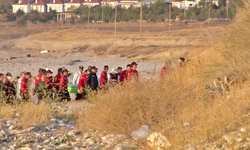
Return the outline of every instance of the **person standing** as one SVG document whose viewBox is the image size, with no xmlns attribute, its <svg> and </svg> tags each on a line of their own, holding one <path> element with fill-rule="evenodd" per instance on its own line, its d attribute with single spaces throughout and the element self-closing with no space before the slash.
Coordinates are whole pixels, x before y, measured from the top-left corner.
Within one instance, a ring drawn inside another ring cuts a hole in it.
<svg viewBox="0 0 250 150">
<path fill-rule="evenodd" d="M 68 70 L 66 69 L 62 71 L 62 75 L 60 81 L 60 87 L 59 85 L 60 90 L 60 94 L 61 100 L 68 99 L 66 100 L 70 100 L 70 96 L 68 92 Z"/>
<path fill-rule="evenodd" d="M 48 94 L 48 86 L 50 86 L 46 83 L 47 81 L 46 77 L 47 78 L 45 75 L 42 75 L 41 77 L 41 81 L 38 82 L 36 87 L 35 88 L 34 93 L 35 91 L 35 94 L 37 97 L 39 101 L 45 98 L 47 98 Z"/>
<path fill-rule="evenodd" d="M 128 78 L 127 76 L 129 82 L 130 81 L 134 79 L 132 78 L 138 78 L 138 71 L 135 69 L 137 69 L 137 65 L 139 65 L 135 62 L 132 62 L 131 64 L 131 68 L 129 72 L 128 73 Z"/>
<path fill-rule="evenodd" d="M 44 71 L 41 67 L 38 72 L 38 75 L 36 76 L 35 83 L 35 87 L 36 87 L 38 82 L 42 80 L 41 79 L 42 74 Z"/>
<path fill-rule="evenodd" d="M 77 97 L 76 100 L 84 99 L 86 94 L 85 90 L 86 86 L 86 80 L 89 73 L 90 73 L 89 70 L 85 70 L 84 73 L 80 78 L 78 86 L 79 90 L 79 93 L 77 93 Z"/>
<path fill-rule="evenodd" d="M 97 69 L 94 65 L 91 69 L 91 71 L 88 76 L 86 80 L 86 85 L 89 89 L 90 87 L 90 90 L 95 91 L 97 91 L 98 85 L 98 79 L 96 74 L 97 70 Z"/>
<path fill-rule="evenodd" d="M 60 82 L 62 74 L 62 68 L 58 68 L 58 73 L 54 78 L 53 86 L 55 90 L 55 93 L 59 92 Z"/>
<path fill-rule="evenodd" d="M 20 78 L 18 79 L 17 88 L 16 92 L 17 91 L 16 93 L 16 97 L 20 99 L 21 99 L 21 93 L 20 95 L 21 85 L 22 79 L 25 78 L 25 73 L 27 72 L 22 72 Z"/>
<path fill-rule="evenodd" d="M 51 69 L 50 69 L 46 71 L 46 78 L 45 76 L 46 80 L 45 81 L 47 85 L 47 90 L 48 96 L 52 98 L 53 96 L 53 79 L 52 75 L 53 73 Z"/>
<path fill-rule="evenodd" d="M 109 69 L 110 68 L 106 65 L 105 64 L 103 72 L 101 73 L 100 80 L 101 87 L 104 91 L 105 90 L 107 82 L 108 82 L 108 78 L 107 73 Z"/>
<path fill-rule="evenodd" d="M 122 71 L 122 67 L 118 67 L 117 69 L 118 71 L 117 75 L 118 79 L 119 82 L 120 78 Z"/>
<path fill-rule="evenodd" d="M 15 95 L 16 94 L 14 85 L 12 84 L 10 80 L 12 79 L 12 77 L 11 73 L 6 73 L 7 84 L 10 92 L 10 96 L 11 94 L 13 98 Z"/>
<path fill-rule="evenodd" d="M 126 68 L 126 70 L 122 71 L 119 79 L 119 82 L 124 82 L 126 79 L 127 81 L 128 73 L 131 69 L 131 64 L 128 64 Z"/>
<path fill-rule="evenodd" d="M 83 66 L 79 66 L 79 71 L 74 74 L 73 78 L 73 82 L 71 83 L 76 84 L 80 83 L 79 82 L 80 77 L 83 75 L 83 71 L 84 67 Z"/>
<path fill-rule="evenodd" d="M 31 77 L 31 73 L 30 72 L 26 72 L 28 73 L 25 73 L 25 77 L 22 79 L 21 86 L 21 90 L 20 91 L 22 100 L 26 100 L 26 102 L 29 98 L 28 87 L 29 89 L 29 81 Z"/>
</svg>

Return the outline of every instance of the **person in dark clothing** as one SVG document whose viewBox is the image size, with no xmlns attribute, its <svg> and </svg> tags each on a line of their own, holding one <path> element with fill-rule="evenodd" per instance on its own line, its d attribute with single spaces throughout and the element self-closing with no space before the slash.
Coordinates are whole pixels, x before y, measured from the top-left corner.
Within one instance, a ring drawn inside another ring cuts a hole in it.
<svg viewBox="0 0 250 150">
<path fill-rule="evenodd" d="M 11 103 L 13 101 L 14 97 L 13 89 L 12 85 L 8 80 L 6 76 L 3 80 L 3 82 L 1 88 L 2 93 L 1 94 L 1 98 L 7 103 Z"/>
<path fill-rule="evenodd" d="M 91 69 L 91 72 L 88 76 L 86 82 L 87 87 L 88 87 L 93 91 L 97 91 L 98 85 L 98 79 L 96 74 L 97 70 L 97 69 L 94 65 Z"/>
</svg>

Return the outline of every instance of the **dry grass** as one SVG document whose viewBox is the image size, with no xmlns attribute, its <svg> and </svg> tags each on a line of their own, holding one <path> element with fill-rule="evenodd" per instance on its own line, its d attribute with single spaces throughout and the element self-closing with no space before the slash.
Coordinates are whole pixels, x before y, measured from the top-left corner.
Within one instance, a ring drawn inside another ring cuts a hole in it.
<svg viewBox="0 0 250 150">
<path fill-rule="evenodd" d="M 42 102 L 38 105 L 34 105 L 33 103 L 26 103 L 19 105 L 18 105 L 16 109 L 20 120 L 19 125 L 19 126 L 24 127 L 34 126 L 34 125 L 42 123 L 47 123 L 52 115 L 52 111 L 51 107 L 47 104 Z"/>
<path fill-rule="evenodd" d="M 235 129 L 244 124 L 248 124 L 245 114 L 249 112 L 250 104 L 250 90 L 248 86 L 249 82 L 249 41 L 250 29 L 247 27 L 250 20 L 248 13 L 250 9 L 248 6 L 238 14 L 235 21 L 227 30 L 222 42 L 213 46 L 214 50 L 204 52 L 197 55 L 193 55 L 193 57 L 185 71 L 179 68 L 170 69 L 166 75 L 166 78 L 158 81 L 149 81 L 142 79 L 137 83 L 131 83 L 116 87 L 112 94 L 100 94 L 95 98 L 93 106 L 85 112 L 85 114 L 79 117 L 80 127 L 82 130 L 93 129 L 115 133 L 128 134 L 144 125 L 149 125 L 152 131 L 163 132 L 168 138 L 175 149 L 182 145 L 189 143 L 200 144 L 217 140 L 224 134 Z M 212 86 L 212 94 L 205 90 L 205 85 L 212 85 L 215 79 L 219 77 L 224 78 L 224 75 L 231 78 L 237 78 L 235 83 L 230 87 L 230 91 L 224 91 L 223 96 L 216 87 Z"/>
</svg>

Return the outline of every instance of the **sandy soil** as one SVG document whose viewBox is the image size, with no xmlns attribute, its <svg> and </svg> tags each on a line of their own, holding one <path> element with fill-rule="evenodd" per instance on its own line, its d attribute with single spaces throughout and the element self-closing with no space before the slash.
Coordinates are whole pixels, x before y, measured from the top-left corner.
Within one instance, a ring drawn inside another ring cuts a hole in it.
<svg viewBox="0 0 250 150">
<path fill-rule="evenodd" d="M 100 68 L 99 72 L 101 72 L 104 65 L 109 65 L 111 69 L 120 66 L 124 68 L 129 63 L 133 61 L 139 62 L 138 70 L 144 75 L 151 77 L 153 72 L 155 71 L 157 75 L 164 64 L 164 60 L 171 58 L 176 60 L 179 57 L 185 57 L 189 60 L 194 53 L 199 53 L 205 50 L 209 49 L 209 44 L 218 41 L 222 32 L 224 31 L 225 27 L 220 25 L 212 25 L 210 26 L 200 26 L 169 31 L 159 32 L 154 31 L 150 32 L 144 32 L 141 34 L 134 32 L 121 31 L 117 33 L 117 38 L 114 37 L 114 32 L 102 30 L 88 30 L 80 28 L 67 28 L 63 30 L 56 28 L 23 28 L 10 30 L 10 28 L 5 29 L 1 28 L 0 40 L 0 72 L 4 73 L 11 72 L 14 76 L 18 75 L 21 71 L 31 71 L 33 75 L 37 75 L 37 68 L 41 67 L 53 69 L 55 73 L 58 67 L 66 67 L 72 72 L 76 72 L 79 65 L 83 65 L 86 69 L 88 65 L 94 65 Z M 49 54 L 40 54 L 41 50 L 49 50 Z M 9 60 L 11 57 L 16 57 L 16 59 Z M 31 54 L 31 57 L 26 57 L 27 54 Z M 153 28 L 157 28 L 156 24 Z"/>
</svg>

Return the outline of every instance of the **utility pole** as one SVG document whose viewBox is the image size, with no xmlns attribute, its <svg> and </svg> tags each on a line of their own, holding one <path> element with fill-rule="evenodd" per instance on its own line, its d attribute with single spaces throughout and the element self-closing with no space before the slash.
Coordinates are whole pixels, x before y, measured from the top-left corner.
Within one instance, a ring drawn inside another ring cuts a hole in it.
<svg viewBox="0 0 250 150">
<path fill-rule="evenodd" d="M 104 13 L 104 0 L 102 0 L 102 23 L 103 25 Z"/>
<path fill-rule="evenodd" d="M 142 30 L 142 0 L 141 0 L 141 4 L 140 15 L 140 34 Z"/>
<path fill-rule="evenodd" d="M 89 8 L 88 15 L 88 31 L 89 29 L 89 25 L 90 13 L 90 6 L 87 7 Z"/>
<path fill-rule="evenodd" d="M 226 0 L 226 16 L 228 20 L 228 0 Z"/>
<path fill-rule="evenodd" d="M 170 28 L 171 16 L 171 7 L 172 3 L 170 1 L 169 6 L 169 30 L 170 32 Z"/>
<path fill-rule="evenodd" d="M 185 1 L 187 0 L 184 0 L 184 21 L 186 18 L 186 4 Z"/>
<path fill-rule="evenodd" d="M 208 19 L 208 25 L 210 22 L 210 18 L 211 10 L 211 6 L 212 0 L 209 0 L 209 6 Z"/>
<path fill-rule="evenodd" d="M 115 11 L 115 40 L 117 37 L 117 32 L 116 34 L 117 30 L 117 6 L 116 4 Z"/>
</svg>

